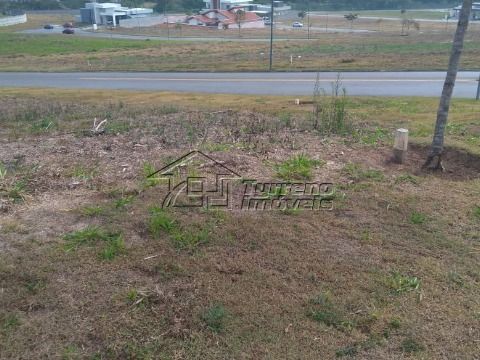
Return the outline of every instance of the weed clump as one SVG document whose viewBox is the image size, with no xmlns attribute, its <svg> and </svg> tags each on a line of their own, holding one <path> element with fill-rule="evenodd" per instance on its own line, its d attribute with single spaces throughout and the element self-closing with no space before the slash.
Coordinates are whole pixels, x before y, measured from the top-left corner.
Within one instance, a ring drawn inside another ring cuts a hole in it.
<svg viewBox="0 0 480 360">
<path fill-rule="evenodd" d="M 325 162 L 321 160 L 315 160 L 304 154 L 300 154 L 293 157 L 281 163 L 276 166 L 277 176 L 282 179 L 287 181 L 296 180 L 309 180 L 313 177 L 312 172 L 314 167 L 321 166 L 325 164 Z"/>
<path fill-rule="evenodd" d="M 68 252 L 77 250 L 80 246 L 94 246 L 101 241 L 104 245 L 99 253 L 99 257 L 104 260 L 111 260 L 126 250 L 123 238 L 120 233 L 110 232 L 95 226 L 89 226 L 84 229 L 68 233 L 62 237 L 66 240 L 65 249 Z"/>
</svg>

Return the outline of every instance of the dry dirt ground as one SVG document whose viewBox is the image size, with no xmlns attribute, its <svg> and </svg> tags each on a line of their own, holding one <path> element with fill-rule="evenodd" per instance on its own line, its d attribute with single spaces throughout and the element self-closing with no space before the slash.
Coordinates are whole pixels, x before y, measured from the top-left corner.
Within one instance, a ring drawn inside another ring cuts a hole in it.
<svg viewBox="0 0 480 360">
<path fill-rule="evenodd" d="M 462 124 L 469 134 L 448 133 L 458 146 L 448 146 L 445 159 L 446 173 L 438 174 L 419 170 L 428 149 L 415 139 L 405 166 L 389 162 L 392 127 L 370 108 L 376 99 L 352 100 L 354 131 L 342 137 L 327 137 L 312 129 L 308 105 L 300 110 L 272 108 L 272 98 L 257 99 L 264 111 L 246 110 L 237 96 L 224 106 L 196 106 L 195 95 L 181 95 L 173 106 L 170 95 L 155 94 L 156 100 L 140 106 L 130 104 L 121 93 L 100 93 L 96 100 L 80 93 L 64 93 L 53 100 L 45 94 L 12 92 L 0 96 L 0 204 L 0 359 L 64 358 L 69 359 L 322 359 L 349 357 L 360 359 L 476 359 L 480 351 L 480 159 L 475 135 L 479 106 L 472 101 L 456 101 L 452 110 L 454 119 L 468 119 Z M 158 211 L 163 186 L 153 186 L 145 175 L 194 149 L 199 149 L 245 177 L 274 182 L 282 180 L 281 165 L 299 153 L 310 159 L 311 181 L 332 181 L 336 186 L 332 211 L 234 211 L 179 209 Z M 384 104 L 386 112 L 403 118 L 406 99 Z M 104 135 L 90 134 L 94 118 L 108 120 Z M 433 114 L 434 101 L 410 100 L 410 104 Z M 418 115 L 410 114 L 412 128 L 421 129 Z M 366 122 L 360 114 L 370 114 Z"/>
</svg>

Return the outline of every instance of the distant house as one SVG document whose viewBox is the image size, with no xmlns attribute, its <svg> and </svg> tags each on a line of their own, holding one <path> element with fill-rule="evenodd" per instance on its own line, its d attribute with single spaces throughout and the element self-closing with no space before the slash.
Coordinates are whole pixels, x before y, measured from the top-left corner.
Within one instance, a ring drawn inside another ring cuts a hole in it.
<svg viewBox="0 0 480 360">
<path fill-rule="evenodd" d="M 271 4 L 258 4 L 251 2 L 254 0 L 203 0 L 204 4 L 204 11 L 217 9 L 220 10 L 229 10 L 236 7 L 240 7 L 248 11 L 254 12 L 258 15 L 262 16 L 269 15 L 271 11 Z M 285 12 L 291 10 L 291 6 L 280 0 L 274 0 L 273 5 L 274 9 L 274 13 L 277 15 Z"/>
<path fill-rule="evenodd" d="M 472 10 L 471 17 L 472 20 L 480 20 L 480 2 L 474 2 L 472 6 Z M 462 7 L 462 5 L 459 5 L 452 10 L 452 17 L 454 18 L 458 18 Z"/>
<path fill-rule="evenodd" d="M 214 9 L 205 11 L 197 15 L 191 16 L 187 18 L 186 23 L 189 25 L 213 27 L 220 29 L 238 28 L 239 26 L 237 19 L 237 11 L 245 11 L 241 8 L 237 7 L 228 10 Z M 264 20 L 253 12 L 249 12 L 245 12 L 240 21 L 240 27 L 245 29 L 250 28 L 265 28 Z"/>
<path fill-rule="evenodd" d="M 123 19 L 139 18 L 151 15 L 154 11 L 152 9 L 140 8 L 127 8 L 118 3 L 100 3 L 92 2 L 85 4 L 85 8 L 80 9 L 81 22 L 85 23 L 103 25 L 109 24 L 115 26 Z"/>
</svg>

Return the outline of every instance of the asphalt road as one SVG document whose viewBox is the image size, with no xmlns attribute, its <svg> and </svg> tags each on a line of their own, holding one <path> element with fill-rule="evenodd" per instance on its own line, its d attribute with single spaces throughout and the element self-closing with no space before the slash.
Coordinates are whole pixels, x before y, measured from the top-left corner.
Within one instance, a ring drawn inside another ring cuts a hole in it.
<svg viewBox="0 0 480 360">
<path fill-rule="evenodd" d="M 10 73 L 0 73 L 0 87 L 29 87 L 52 88 L 93 89 L 114 89 L 159 91 L 269 95 L 311 95 L 315 86 L 316 73 L 285 73 L 281 72 L 263 73 L 148 73 L 142 72 L 132 73 L 104 72 L 70 73 Z M 352 72 L 341 74 L 342 82 L 348 94 L 358 96 L 417 96 L 436 97 L 440 95 L 446 73 L 440 72 Z M 458 77 L 454 93 L 454 97 L 469 98 L 474 98 L 476 94 L 478 72 L 461 72 Z M 321 85 L 326 91 L 330 91 L 332 82 L 336 79 L 337 73 L 319 73 Z"/>
</svg>

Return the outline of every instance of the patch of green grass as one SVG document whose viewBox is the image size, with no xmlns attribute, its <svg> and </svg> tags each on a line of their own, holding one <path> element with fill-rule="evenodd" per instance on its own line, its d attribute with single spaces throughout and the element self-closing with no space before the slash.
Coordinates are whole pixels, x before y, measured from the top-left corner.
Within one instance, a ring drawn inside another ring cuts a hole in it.
<svg viewBox="0 0 480 360">
<path fill-rule="evenodd" d="M 84 38 L 75 36 L 69 37 L 58 35 L 41 36 L 17 34 L 13 33 L 0 33 L 0 41 L 3 56 L 24 54 L 25 55 L 42 56 L 58 54 L 69 54 L 94 52 L 102 50 L 131 49 L 141 49 L 156 46 L 147 42 L 132 40 L 93 38 L 89 37 Z"/>
<path fill-rule="evenodd" d="M 375 146 L 379 145 L 387 139 L 390 135 L 389 131 L 385 129 L 377 127 L 372 131 L 358 131 L 354 134 L 354 138 L 357 138 L 360 142 L 361 143 L 367 145 Z"/>
<path fill-rule="evenodd" d="M 130 196 L 124 196 L 114 201 L 114 204 L 115 208 L 120 209 L 124 208 L 134 200 L 134 196 L 132 195 L 128 195 Z"/>
<path fill-rule="evenodd" d="M 405 352 L 406 353 L 417 353 L 425 350 L 425 347 L 420 342 L 413 338 L 413 337 L 410 336 L 408 337 L 402 341 L 401 346 L 401 350 Z"/>
<path fill-rule="evenodd" d="M 404 183 L 410 183 L 416 185 L 419 183 L 419 178 L 416 176 L 415 176 L 408 174 L 404 174 L 399 176 L 395 179 L 395 183 L 397 184 Z"/>
<path fill-rule="evenodd" d="M 480 206 L 475 206 L 473 210 L 473 217 L 478 220 L 480 220 Z"/>
<path fill-rule="evenodd" d="M 410 218 L 409 219 L 412 224 L 419 225 L 424 224 L 426 220 L 427 219 L 425 214 L 424 214 L 420 212 L 414 211 L 410 214 Z"/>
<path fill-rule="evenodd" d="M 420 280 L 416 277 L 409 276 L 407 275 L 403 275 L 397 272 L 393 272 L 387 279 L 387 284 L 394 292 L 399 294 L 416 290 L 418 290 L 420 286 Z"/>
<path fill-rule="evenodd" d="M 280 121 L 283 125 L 284 126 L 288 128 L 292 127 L 293 122 L 292 119 L 292 114 L 288 112 L 281 112 L 278 116 L 278 117 Z"/>
<path fill-rule="evenodd" d="M 227 312 L 224 306 L 220 304 L 218 304 L 209 308 L 201 315 L 201 319 L 204 323 L 208 329 L 216 333 L 219 333 L 224 330 L 226 318 L 227 316 Z"/>
<path fill-rule="evenodd" d="M 127 293 L 127 299 L 129 303 L 133 303 L 138 299 L 139 295 L 138 291 L 135 289 L 130 289 Z"/>
<path fill-rule="evenodd" d="M 277 176 L 281 179 L 286 181 L 301 180 L 311 180 L 313 175 L 312 176 L 312 172 L 314 167 L 322 166 L 326 163 L 321 160 L 315 160 L 304 154 L 293 156 L 293 157 L 281 163 L 276 166 Z"/>
<path fill-rule="evenodd" d="M 70 360 L 79 359 L 80 357 L 79 352 L 79 348 L 75 345 L 68 345 L 64 350 L 61 359 L 64 360 Z"/>
<path fill-rule="evenodd" d="M 104 260 L 111 260 L 126 250 L 123 238 L 120 233 L 110 232 L 95 226 L 88 226 L 86 228 L 66 234 L 63 238 L 66 240 L 65 249 L 68 252 L 77 250 L 80 246 L 93 246 L 100 242 L 105 244 L 99 253 L 99 257 Z"/>
<path fill-rule="evenodd" d="M 105 133 L 110 134 L 119 134 L 126 133 L 131 130 L 131 126 L 129 122 L 109 121 L 105 126 Z"/>
<path fill-rule="evenodd" d="M 398 330 L 401 326 L 401 320 L 397 318 L 392 318 L 394 319 L 391 319 L 388 325 L 390 329 Z"/>
<path fill-rule="evenodd" d="M 122 235 L 117 235 L 119 236 L 113 237 L 107 241 L 106 242 L 105 246 L 101 251 L 99 254 L 100 258 L 104 260 L 112 260 L 119 255 L 125 251 L 125 245 Z"/>
<path fill-rule="evenodd" d="M 155 112 L 160 115 L 162 115 L 175 114 L 180 112 L 180 110 L 177 106 L 173 105 L 163 105 L 160 107 L 155 109 Z"/>
<path fill-rule="evenodd" d="M 71 176 L 76 179 L 86 181 L 93 179 L 97 173 L 98 172 L 94 169 L 88 168 L 81 165 L 78 165 L 73 168 L 71 172 Z"/>
<path fill-rule="evenodd" d="M 185 275 L 186 271 L 184 268 L 177 264 L 173 262 L 162 262 L 160 263 L 155 265 L 154 267 L 155 271 L 161 278 L 166 280 L 174 278 L 180 276 Z"/>
<path fill-rule="evenodd" d="M 148 228 L 150 233 L 154 238 L 158 238 L 162 232 L 169 234 L 175 229 L 177 229 L 178 225 L 174 219 L 172 219 L 171 215 L 161 208 L 157 207 L 151 207 L 150 210 L 150 217 L 148 223 Z"/>
<path fill-rule="evenodd" d="M 2 329 L 7 332 L 11 331 L 11 330 L 20 325 L 20 321 L 17 315 L 13 313 L 12 314 L 8 314 L 3 317 L 2 325 Z"/>
<path fill-rule="evenodd" d="M 355 345 L 350 345 L 343 348 L 339 349 L 335 352 L 336 357 L 346 357 L 346 356 L 350 357 L 354 357 L 358 352 L 358 347 Z"/>
<path fill-rule="evenodd" d="M 0 164 L 0 181 L 5 179 L 7 175 L 7 170 L 3 163 L 1 161 Z"/>
<path fill-rule="evenodd" d="M 11 186 L 7 186 L 7 198 L 11 199 L 14 203 L 20 203 L 24 201 L 27 193 L 26 189 L 27 185 L 27 181 L 23 179 L 15 181 Z"/>
<path fill-rule="evenodd" d="M 25 282 L 25 287 L 29 292 L 33 294 L 37 294 L 40 291 L 46 287 L 46 283 L 45 279 L 35 278 L 31 278 Z"/>
<path fill-rule="evenodd" d="M 336 307 L 328 293 L 323 293 L 310 300 L 310 308 L 308 312 L 308 316 L 312 319 L 316 321 L 324 324 L 330 326 L 340 329 L 347 329 L 352 327 L 350 321 L 345 321 L 343 315 Z"/>
<path fill-rule="evenodd" d="M 148 223 L 148 228 L 151 235 L 155 238 L 159 238 L 160 234 L 163 232 L 169 235 L 170 239 L 175 247 L 180 250 L 193 250 L 201 245 L 209 242 L 209 238 L 210 228 L 209 224 L 198 226 L 183 227 L 177 222 L 163 209 L 156 207 L 152 207 L 150 210 L 150 217 Z"/>
<path fill-rule="evenodd" d="M 186 250 L 193 250 L 199 246 L 205 244 L 209 242 L 209 226 L 197 228 L 196 227 L 185 229 L 178 229 L 174 230 L 171 234 L 171 238 L 174 245 L 177 249 Z"/>
<path fill-rule="evenodd" d="M 82 208 L 81 207 L 80 211 L 83 215 L 92 217 L 99 216 L 105 213 L 105 209 L 103 207 L 99 206 L 86 206 Z"/>
<path fill-rule="evenodd" d="M 55 129 L 58 125 L 56 121 L 53 118 L 49 117 L 45 117 L 41 119 L 36 121 L 35 121 L 31 124 L 30 131 L 35 134 L 45 133 Z"/>
<path fill-rule="evenodd" d="M 157 174 L 153 175 L 156 171 L 156 169 L 154 165 L 150 163 L 147 162 L 143 164 L 143 187 L 145 188 L 152 187 L 156 186 L 160 184 L 162 180 Z"/>
<path fill-rule="evenodd" d="M 360 164 L 354 163 L 347 163 L 343 168 L 342 172 L 350 178 L 357 181 L 369 180 L 377 182 L 383 181 L 385 177 L 382 171 L 374 169 L 370 169 L 364 170 Z"/>
</svg>

